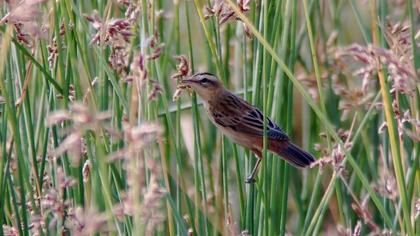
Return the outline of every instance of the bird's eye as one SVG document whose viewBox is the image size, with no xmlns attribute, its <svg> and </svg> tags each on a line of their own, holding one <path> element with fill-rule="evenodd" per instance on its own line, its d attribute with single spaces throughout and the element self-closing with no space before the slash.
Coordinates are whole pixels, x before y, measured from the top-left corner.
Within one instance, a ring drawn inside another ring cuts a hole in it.
<svg viewBox="0 0 420 236">
<path fill-rule="evenodd" d="M 202 84 L 206 84 L 210 81 L 206 78 L 204 78 L 200 80 L 200 83 Z"/>
</svg>

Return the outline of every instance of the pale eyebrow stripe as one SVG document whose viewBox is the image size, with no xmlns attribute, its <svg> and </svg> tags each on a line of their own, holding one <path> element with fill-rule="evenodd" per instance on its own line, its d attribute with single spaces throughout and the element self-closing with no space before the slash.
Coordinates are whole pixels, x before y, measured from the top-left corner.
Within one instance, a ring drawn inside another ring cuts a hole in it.
<svg viewBox="0 0 420 236">
<path fill-rule="evenodd" d="M 197 73 L 193 76 L 203 75 L 205 75 L 216 76 L 214 74 L 207 72 L 199 72 L 201 73 Z"/>
</svg>

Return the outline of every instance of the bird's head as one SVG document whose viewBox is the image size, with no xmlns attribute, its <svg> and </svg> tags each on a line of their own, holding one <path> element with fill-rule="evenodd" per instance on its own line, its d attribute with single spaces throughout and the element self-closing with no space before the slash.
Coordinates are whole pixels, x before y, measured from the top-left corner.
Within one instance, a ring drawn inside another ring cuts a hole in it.
<svg viewBox="0 0 420 236">
<path fill-rule="evenodd" d="M 214 75 L 210 73 L 205 72 L 203 73 L 199 73 L 192 75 L 192 76 L 182 80 L 181 85 L 189 86 L 190 87 L 204 100 L 209 101 L 216 97 L 222 92 L 224 91 L 224 88 L 222 82 Z"/>
</svg>

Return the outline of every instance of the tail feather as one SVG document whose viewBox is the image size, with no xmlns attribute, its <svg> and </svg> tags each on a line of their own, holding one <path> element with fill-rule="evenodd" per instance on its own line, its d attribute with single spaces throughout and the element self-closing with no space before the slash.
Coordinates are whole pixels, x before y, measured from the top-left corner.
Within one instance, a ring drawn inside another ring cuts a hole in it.
<svg viewBox="0 0 420 236">
<path fill-rule="evenodd" d="M 297 167 L 306 167 L 310 165 L 311 163 L 315 162 L 315 158 L 309 153 L 303 150 L 297 146 L 291 143 L 289 143 L 285 148 L 284 145 L 281 149 L 276 151 L 279 155 L 280 155 L 287 161 L 291 164 Z"/>
</svg>

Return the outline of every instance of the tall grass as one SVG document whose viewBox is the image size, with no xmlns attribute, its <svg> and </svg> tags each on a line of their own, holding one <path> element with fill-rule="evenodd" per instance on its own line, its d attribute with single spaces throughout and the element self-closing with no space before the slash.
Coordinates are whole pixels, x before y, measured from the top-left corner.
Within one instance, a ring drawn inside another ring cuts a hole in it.
<svg viewBox="0 0 420 236">
<path fill-rule="evenodd" d="M 136 1 L 44 1 L 26 0 L 21 2 L 11 1 L 2 5 L 0 57 L 0 211 L 1 235 L 95 234 L 134 235 L 362 235 L 370 234 L 417 235 L 419 231 L 420 180 L 419 175 L 419 72 L 420 68 L 419 37 L 419 7 L 416 1 L 399 2 L 369 1 L 367 7 L 358 1 L 321 1 L 317 0 L 191 1 L 140 0 Z M 293 141 L 315 155 L 319 161 L 311 168 L 302 170 L 294 168 L 264 148 L 264 159 L 255 185 L 244 183 L 256 160 L 252 152 L 234 144 L 220 133 L 209 120 L 197 95 L 184 92 L 176 102 L 172 97 L 181 78 L 200 71 L 216 73 L 227 88 L 259 108 L 287 132 Z"/>
</svg>

